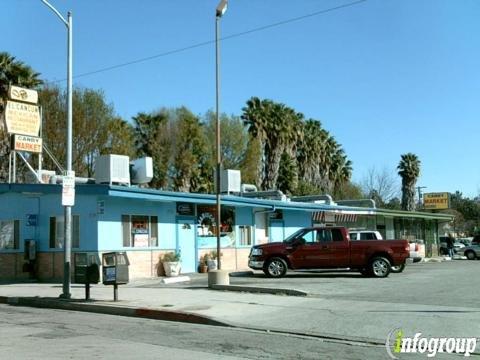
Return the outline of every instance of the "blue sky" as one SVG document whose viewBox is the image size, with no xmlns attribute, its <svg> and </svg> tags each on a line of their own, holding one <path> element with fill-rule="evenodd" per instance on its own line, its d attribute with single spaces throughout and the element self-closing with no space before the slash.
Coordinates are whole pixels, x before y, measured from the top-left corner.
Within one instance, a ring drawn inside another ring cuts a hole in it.
<svg viewBox="0 0 480 360">
<path fill-rule="evenodd" d="M 353 180 L 360 181 L 370 167 L 389 168 L 393 173 L 402 153 L 414 152 L 422 161 L 421 176 L 417 185 L 426 186 L 425 192 L 461 190 L 467 197 L 480 194 L 480 173 L 478 142 L 480 131 L 480 20 L 480 2 L 475 0 L 368 0 L 357 5 L 226 40 L 221 44 L 221 111 L 239 115 L 248 97 L 259 96 L 285 103 L 308 116 L 320 120 L 344 147 L 354 166 Z M 52 4 L 63 14 L 72 9 L 74 18 L 74 74 L 78 75 L 200 43 L 214 39 L 214 16 L 217 0 L 158 1 L 94 0 L 71 1 L 51 0 Z M 214 45 L 210 44 L 189 50 L 120 68 L 74 79 L 74 84 L 103 90 L 119 115 L 128 120 L 139 111 L 151 111 L 159 108 L 185 105 L 199 114 L 215 107 L 215 81 Z M 66 29 L 40 0 L 2 0 L 0 15 L 0 50 L 9 52 L 41 73 L 43 78 L 52 81 L 64 80 L 66 72 Z M 351 0 L 230 0 L 228 10 L 221 23 L 222 36 L 226 36 L 349 3 Z"/>
</svg>

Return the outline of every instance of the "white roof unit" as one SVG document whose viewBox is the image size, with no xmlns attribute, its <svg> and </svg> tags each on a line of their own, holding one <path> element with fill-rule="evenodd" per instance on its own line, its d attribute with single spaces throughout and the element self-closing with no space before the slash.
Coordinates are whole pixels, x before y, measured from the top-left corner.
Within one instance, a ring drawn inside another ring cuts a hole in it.
<svg viewBox="0 0 480 360">
<path fill-rule="evenodd" d="M 122 185 L 130 185 L 129 157 L 122 155 L 115 155 L 112 154 L 108 155 L 104 155 L 97 157 L 95 167 L 95 180 L 97 184 L 107 184 L 111 185 L 113 184 Z"/>
</svg>

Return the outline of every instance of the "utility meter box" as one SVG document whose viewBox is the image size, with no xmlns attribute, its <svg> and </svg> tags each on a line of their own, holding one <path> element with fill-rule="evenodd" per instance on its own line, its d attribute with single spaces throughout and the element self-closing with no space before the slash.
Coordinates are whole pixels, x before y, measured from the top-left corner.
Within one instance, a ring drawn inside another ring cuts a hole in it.
<svg viewBox="0 0 480 360">
<path fill-rule="evenodd" d="M 99 260 L 97 254 L 91 254 L 84 252 L 76 253 L 75 254 L 74 258 L 75 262 L 74 275 L 74 279 L 75 283 L 84 284 L 95 284 L 99 283 L 100 278 L 99 265 Z"/>
<path fill-rule="evenodd" d="M 126 252 L 111 252 L 109 253 L 104 253 L 102 256 L 103 278 L 103 285 L 116 285 L 127 284 L 129 281 L 129 261 Z"/>
</svg>

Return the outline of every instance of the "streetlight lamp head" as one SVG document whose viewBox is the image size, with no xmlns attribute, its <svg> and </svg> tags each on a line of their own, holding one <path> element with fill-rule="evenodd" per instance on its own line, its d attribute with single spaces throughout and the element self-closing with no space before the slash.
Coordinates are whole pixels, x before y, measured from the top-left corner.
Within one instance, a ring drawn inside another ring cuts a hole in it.
<svg viewBox="0 0 480 360">
<path fill-rule="evenodd" d="M 216 10 L 216 17 L 222 17 L 225 13 L 227 10 L 228 0 L 221 0 L 221 1 L 217 7 Z"/>
</svg>

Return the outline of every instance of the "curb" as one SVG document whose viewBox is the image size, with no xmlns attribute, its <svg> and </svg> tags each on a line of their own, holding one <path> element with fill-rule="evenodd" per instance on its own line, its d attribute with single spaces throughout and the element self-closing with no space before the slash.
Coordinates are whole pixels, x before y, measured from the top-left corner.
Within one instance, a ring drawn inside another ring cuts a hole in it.
<svg viewBox="0 0 480 360">
<path fill-rule="evenodd" d="M 232 327 L 232 325 L 204 316 L 186 312 L 162 310 L 145 308 L 138 308 L 123 306 L 107 305 L 103 305 L 93 302 L 80 302 L 83 300 L 62 300 L 54 298 L 26 297 L 10 297 L 0 296 L 0 303 L 16 306 L 20 306 L 77 311 L 121 316 L 147 318 L 151 319 L 177 322 L 228 327 Z"/>
<path fill-rule="evenodd" d="M 243 292 L 256 293 L 270 294 L 277 295 L 300 296 L 308 296 L 308 293 L 300 290 L 291 289 L 271 288 L 255 287 L 236 285 L 212 285 L 210 288 L 214 290 L 231 291 Z"/>
<path fill-rule="evenodd" d="M 253 271 L 236 271 L 234 272 L 230 272 L 229 275 L 231 277 L 247 277 L 255 275 Z"/>
</svg>

